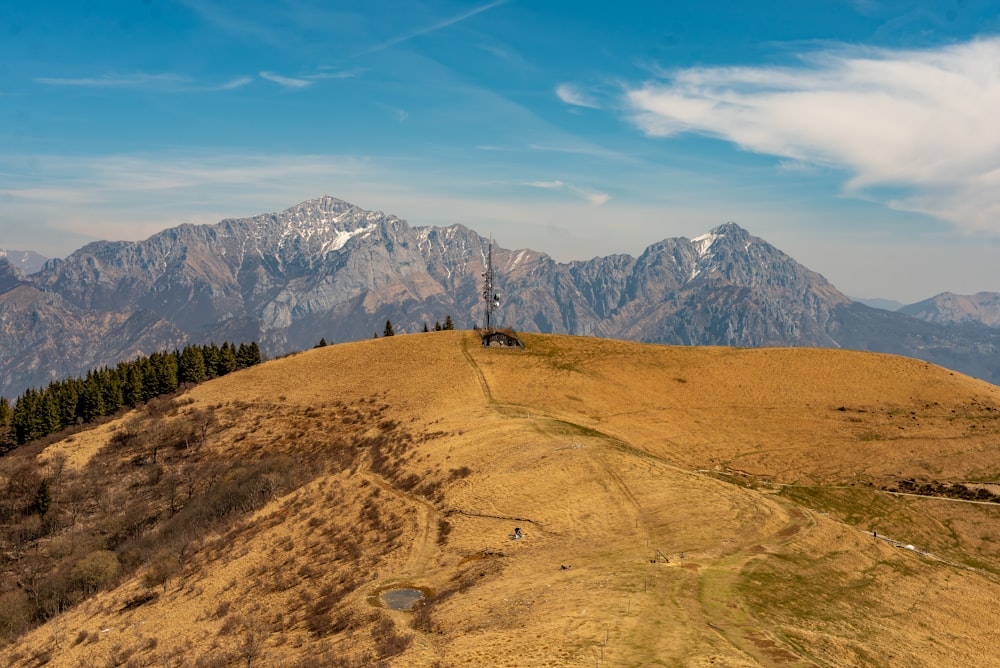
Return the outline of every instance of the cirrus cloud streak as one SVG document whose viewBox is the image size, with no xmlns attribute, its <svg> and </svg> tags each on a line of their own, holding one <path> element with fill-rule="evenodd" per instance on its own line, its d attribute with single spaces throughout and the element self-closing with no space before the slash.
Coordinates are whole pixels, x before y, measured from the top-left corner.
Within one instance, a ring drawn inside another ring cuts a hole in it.
<svg viewBox="0 0 1000 668">
<path fill-rule="evenodd" d="M 948 222 L 965 231 L 1000 234 L 1000 122 L 1000 38 L 986 38 L 931 50 L 844 49 L 806 55 L 798 67 L 724 67 L 692 68 L 666 73 L 662 79 L 625 91 L 633 122 L 648 135 L 666 137 L 690 132 L 729 141 L 750 152 L 777 156 L 806 164 L 846 170 L 850 174 L 844 188 L 849 195 L 878 199 L 893 208 L 926 214 Z"/>
<path fill-rule="evenodd" d="M 555 180 L 551 181 L 539 181 L 525 182 L 523 185 L 530 187 L 548 190 L 566 190 L 581 198 L 593 206 L 601 206 L 609 201 L 610 195 L 606 193 L 585 188 L 566 183 L 560 180 Z"/>
</svg>

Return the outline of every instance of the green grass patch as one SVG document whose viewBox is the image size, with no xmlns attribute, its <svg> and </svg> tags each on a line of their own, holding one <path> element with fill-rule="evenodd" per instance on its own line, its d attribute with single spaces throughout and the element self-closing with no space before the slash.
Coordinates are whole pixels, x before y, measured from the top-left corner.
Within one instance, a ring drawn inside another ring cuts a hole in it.
<svg viewBox="0 0 1000 668">
<path fill-rule="evenodd" d="M 873 531 L 882 536 L 915 546 L 949 561 L 1000 574 L 1000 545 L 984 539 L 984 536 L 1000 536 L 996 528 L 1000 515 L 1000 505 L 965 503 L 933 497 L 898 496 L 872 489 L 860 488 L 831 488 L 819 486 L 786 486 L 780 491 L 781 496 L 801 506 L 829 516 L 864 531 Z"/>
</svg>

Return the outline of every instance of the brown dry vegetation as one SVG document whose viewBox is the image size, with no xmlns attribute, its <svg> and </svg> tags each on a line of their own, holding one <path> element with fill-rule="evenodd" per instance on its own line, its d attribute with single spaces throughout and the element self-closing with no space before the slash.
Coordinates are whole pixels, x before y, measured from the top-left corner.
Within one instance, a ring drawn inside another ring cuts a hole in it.
<svg viewBox="0 0 1000 668">
<path fill-rule="evenodd" d="M 0 664 L 16 666 L 315 666 L 998 665 L 1000 573 L 1000 505 L 892 494 L 901 481 L 977 484 L 1000 483 L 1000 389 L 916 360 L 842 350 L 675 348 L 584 338 L 525 335 L 526 350 L 483 349 L 471 332 L 435 332 L 319 348 L 226 376 L 57 443 L 23 448 L 0 460 L 4 574 L 0 588 Z M 396 587 L 418 587 L 428 596 L 409 613 L 385 609 L 379 594 Z M 41 478 L 51 481 L 52 506 L 41 518 L 31 506 Z M 516 525 L 525 539 L 509 539 Z"/>
</svg>

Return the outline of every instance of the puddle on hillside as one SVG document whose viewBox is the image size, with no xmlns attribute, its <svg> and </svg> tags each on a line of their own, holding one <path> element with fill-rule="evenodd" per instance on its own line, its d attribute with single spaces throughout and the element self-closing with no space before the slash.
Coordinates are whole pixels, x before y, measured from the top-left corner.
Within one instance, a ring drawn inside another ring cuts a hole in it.
<svg viewBox="0 0 1000 668">
<path fill-rule="evenodd" d="M 406 588 L 400 588 L 386 590 L 381 592 L 380 597 L 381 601 L 387 608 L 400 611 L 409 611 L 416 603 L 425 598 L 425 593 L 422 589 Z"/>
</svg>

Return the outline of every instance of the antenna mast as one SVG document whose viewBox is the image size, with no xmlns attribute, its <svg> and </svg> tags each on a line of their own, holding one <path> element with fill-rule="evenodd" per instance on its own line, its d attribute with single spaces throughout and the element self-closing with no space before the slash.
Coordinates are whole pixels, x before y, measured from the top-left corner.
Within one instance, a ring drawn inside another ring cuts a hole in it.
<svg viewBox="0 0 1000 668">
<path fill-rule="evenodd" d="M 499 296 L 494 287 L 494 272 L 492 262 L 492 247 L 493 243 L 491 236 L 488 250 L 486 271 L 482 275 L 484 279 L 483 297 L 485 302 L 485 330 L 491 330 L 493 326 L 493 312 L 499 307 L 500 303 Z"/>
</svg>

